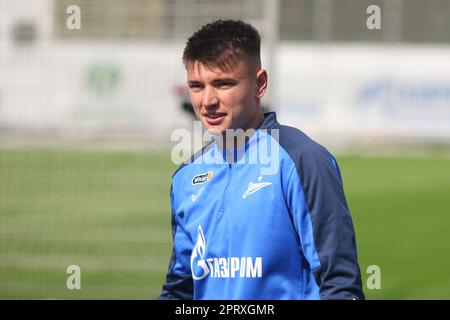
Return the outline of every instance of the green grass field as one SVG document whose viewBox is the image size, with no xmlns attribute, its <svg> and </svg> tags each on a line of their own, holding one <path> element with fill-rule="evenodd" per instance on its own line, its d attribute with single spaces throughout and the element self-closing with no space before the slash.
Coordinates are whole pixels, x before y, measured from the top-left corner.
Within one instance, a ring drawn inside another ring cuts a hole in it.
<svg viewBox="0 0 450 320">
<path fill-rule="evenodd" d="M 126 152 L 0 149 L 0 298 L 41 299 L 155 299 L 159 293 L 166 271 L 171 249 L 169 192 L 171 174 L 176 167 L 170 162 L 170 152 Z M 344 178 L 344 185 L 355 226 L 364 286 L 369 275 L 365 272 L 369 265 L 378 265 L 381 269 L 381 290 L 364 288 L 368 299 L 450 299 L 450 159 L 442 157 L 394 158 L 342 156 L 338 158 Z M 66 285 L 66 267 L 77 264 L 81 269 L 81 290 L 67 290 Z"/>
</svg>

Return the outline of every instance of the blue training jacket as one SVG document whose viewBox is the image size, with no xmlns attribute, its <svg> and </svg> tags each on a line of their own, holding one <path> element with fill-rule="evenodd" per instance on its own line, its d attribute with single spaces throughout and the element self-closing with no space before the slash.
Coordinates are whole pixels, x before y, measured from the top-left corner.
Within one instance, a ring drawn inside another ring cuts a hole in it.
<svg viewBox="0 0 450 320">
<path fill-rule="evenodd" d="M 327 150 L 297 129 L 278 124 L 275 113 L 266 113 L 264 122 L 247 142 L 236 148 L 222 149 L 213 141 L 195 154 L 188 163 L 182 165 L 173 175 L 171 192 L 173 249 L 166 280 L 159 299 L 364 299 L 357 256 L 354 228 L 345 197 L 339 168 L 335 159 Z"/>
</svg>

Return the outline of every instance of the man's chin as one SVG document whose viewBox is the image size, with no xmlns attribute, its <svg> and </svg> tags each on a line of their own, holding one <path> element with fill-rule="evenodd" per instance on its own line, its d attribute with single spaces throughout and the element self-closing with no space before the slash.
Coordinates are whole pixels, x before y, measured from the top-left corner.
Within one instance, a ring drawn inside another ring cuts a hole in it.
<svg viewBox="0 0 450 320">
<path fill-rule="evenodd" d="M 209 124 L 205 121 L 203 121 L 203 125 L 206 129 L 211 135 L 221 135 L 225 134 L 227 128 L 226 124 L 222 123 L 219 125 L 213 125 Z"/>
<path fill-rule="evenodd" d="M 226 132 L 226 129 L 225 129 L 218 127 L 213 126 L 209 126 L 205 128 L 207 129 L 207 130 L 210 134 L 215 136 L 222 135 Z"/>
</svg>

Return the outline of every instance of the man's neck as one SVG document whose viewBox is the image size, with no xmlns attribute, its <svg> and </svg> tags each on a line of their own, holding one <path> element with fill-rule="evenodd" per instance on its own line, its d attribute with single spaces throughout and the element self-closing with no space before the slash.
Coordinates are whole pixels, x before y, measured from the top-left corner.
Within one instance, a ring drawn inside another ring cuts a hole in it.
<svg viewBox="0 0 450 320">
<path fill-rule="evenodd" d="M 245 127 L 247 128 L 228 129 L 217 137 L 220 139 L 216 139 L 218 146 L 222 148 L 229 148 L 238 147 L 246 143 L 256 131 L 260 127 L 264 120 L 264 114 L 260 108 L 259 111 L 250 124 Z"/>
</svg>

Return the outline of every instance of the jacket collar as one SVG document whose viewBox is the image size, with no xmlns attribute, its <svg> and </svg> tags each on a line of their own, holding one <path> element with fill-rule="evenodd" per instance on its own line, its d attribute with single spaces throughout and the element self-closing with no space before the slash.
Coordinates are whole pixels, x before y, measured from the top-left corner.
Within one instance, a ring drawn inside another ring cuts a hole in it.
<svg viewBox="0 0 450 320">
<path fill-rule="evenodd" d="M 265 118 L 264 120 L 258 129 L 271 129 L 277 126 L 278 124 L 275 112 L 268 112 L 263 114 Z"/>
<path fill-rule="evenodd" d="M 275 112 L 268 112 L 264 114 L 264 119 L 260 126 L 256 130 L 255 134 L 251 137 L 249 141 L 246 141 L 243 145 L 239 146 L 234 146 L 226 148 L 219 147 L 216 140 L 214 144 L 214 149 L 213 153 L 221 159 L 226 163 L 235 162 L 243 156 L 248 148 L 249 148 L 249 144 L 259 143 L 256 141 L 260 139 L 260 134 L 259 129 L 267 130 L 270 135 L 270 130 L 278 126 L 278 124 Z M 226 159 L 230 157 L 230 153 L 233 160 Z"/>
</svg>

